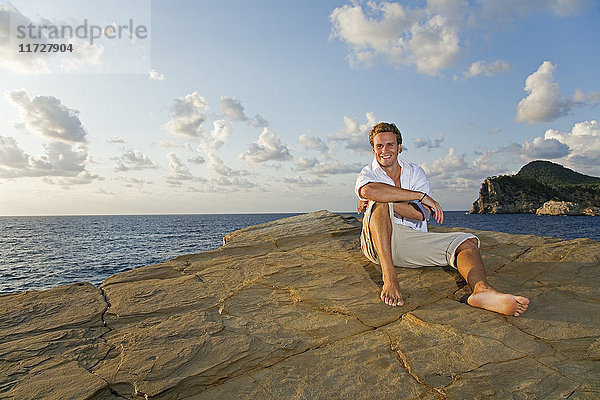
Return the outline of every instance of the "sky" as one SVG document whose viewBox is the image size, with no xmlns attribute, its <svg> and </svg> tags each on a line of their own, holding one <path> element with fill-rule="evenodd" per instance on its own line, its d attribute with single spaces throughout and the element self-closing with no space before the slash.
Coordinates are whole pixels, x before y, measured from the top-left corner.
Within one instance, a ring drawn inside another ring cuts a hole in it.
<svg viewBox="0 0 600 400">
<path fill-rule="evenodd" d="M 138 0 L 73 1 L 0 0 L 0 215 L 49 215 L 298 212 L 355 210 L 354 183 L 359 170 L 373 159 L 367 133 L 377 121 L 395 122 L 403 134 L 403 158 L 422 166 L 430 178 L 434 198 L 447 210 L 468 210 L 477 198 L 480 186 L 485 177 L 515 173 L 530 160 L 547 159 L 588 175 L 600 176 L 600 1 L 568 0 L 297 1 L 263 0 L 142 1 Z"/>
</svg>

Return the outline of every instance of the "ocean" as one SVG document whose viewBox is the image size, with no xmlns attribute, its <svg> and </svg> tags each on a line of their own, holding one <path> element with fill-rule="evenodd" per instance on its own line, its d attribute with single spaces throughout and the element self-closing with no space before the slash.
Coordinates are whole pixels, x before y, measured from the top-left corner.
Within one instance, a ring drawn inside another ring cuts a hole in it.
<svg viewBox="0 0 600 400">
<path fill-rule="evenodd" d="M 82 216 L 0 217 L 0 294 L 31 290 L 41 290 L 75 282 L 86 281 L 98 286 L 110 275 L 146 265 L 162 262 L 184 254 L 197 253 L 221 247 L 223 235 L 235 230 L 298 214 L 238 214 L 198 215 Z M 462 211 L 445 212 L 444 226 L 455 226 L 512 233 L 551 236 L 567 239 L 585 237 L 600 241 L 600 217 L 558 217 L 523 214 L 483 215 L 470 215 Z"/>
</svg>

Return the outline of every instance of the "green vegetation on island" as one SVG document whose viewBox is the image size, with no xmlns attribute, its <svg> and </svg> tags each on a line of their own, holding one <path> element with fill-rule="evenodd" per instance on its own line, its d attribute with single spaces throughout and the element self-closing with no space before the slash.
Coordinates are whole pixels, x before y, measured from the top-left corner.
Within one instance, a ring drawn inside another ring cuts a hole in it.
<svg viewBox="0 0 600 400">
<path fill-rule="evenodd" d="M 516 175 L 504 175 L 493 177 L 489 177 L 482 183 L 478 199 L 473 204 L 470 213 L 492 214 L 497 213 L 530 213 L 560 215 L 598 215 L 600 211 L 600 178 L 582 174 L 555 163 L 538 160 L 525 165 Z"/>
</svg>

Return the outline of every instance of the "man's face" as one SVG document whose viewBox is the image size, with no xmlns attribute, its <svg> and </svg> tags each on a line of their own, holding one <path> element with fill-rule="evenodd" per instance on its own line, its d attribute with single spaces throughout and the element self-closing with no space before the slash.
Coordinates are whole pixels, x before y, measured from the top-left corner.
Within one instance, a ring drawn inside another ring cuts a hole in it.
<svg viewBox="0 0 600 400">
<path fill-rule="evenodd" d="M 373 139 L 373 149 L 377 162 L 383 167 L 387 167 L 391 166 L 395 163 L 397 163 L 397 157 L 402 147 L 397 143 L 396 136 L 393 132 L 382 132 L 375 135 Z"/>
</svg>

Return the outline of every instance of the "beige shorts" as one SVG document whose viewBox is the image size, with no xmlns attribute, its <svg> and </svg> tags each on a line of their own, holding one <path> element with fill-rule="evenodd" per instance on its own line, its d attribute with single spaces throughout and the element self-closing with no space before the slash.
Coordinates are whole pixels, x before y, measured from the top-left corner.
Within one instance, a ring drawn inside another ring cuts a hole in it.
<svg viewBox="0 0 600 400">
<path fill-rule="evenodd" d="M 476 238 L 479 246 L 479 240 L 475 235 L 461 232 L 443 233 L 421 232 L 404 225 L 394 223 L 393 208 L 393 203 L 389 203 L 390 218 L 392 222 L 392 236 L 391 243 L 393 264 L 398 267 L 417 268 L 425 266 L 443 266 L 450 265 L 456 268 L 455 263 L 455 253 L 459 245 L 469 238 Z M 374 201 L 370 201 L 364 215 L 361 239 L 361 247 L 366 257 L 374 263 L 379 264 L 378 258 L 369 228 L 369 223 Z"/>
</svg>

